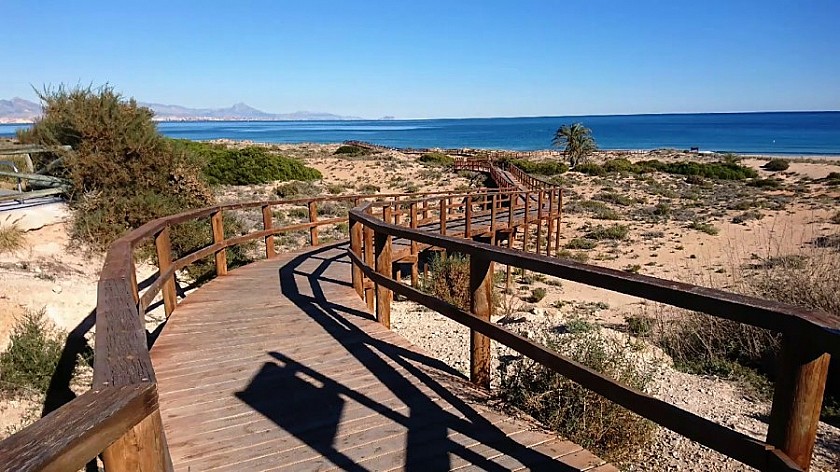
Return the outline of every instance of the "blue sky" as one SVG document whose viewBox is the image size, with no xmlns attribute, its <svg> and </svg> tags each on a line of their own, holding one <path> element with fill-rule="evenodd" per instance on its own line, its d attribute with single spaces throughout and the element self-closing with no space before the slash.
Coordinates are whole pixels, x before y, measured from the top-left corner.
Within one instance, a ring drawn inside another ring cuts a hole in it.
<svg viewBox="0 0 840 472">
<path fill-rule="evenodd" d="M 214 1 L 74 2 L 0 0 L 0 14 L 4 18 L 0 48 L 0 98 L 34 98 L 32 85 L 110 83 L 123 94 L 144 101 L 199 107 L 224 107 L 240 101 L 270 112 L 322 111 L 373 118 L 389 115 L 407 118 L 796 110 L 840 110 L 840 0 L 780 1 L 707 0 L 703 1 L 460 1 Z"/>
</svg>

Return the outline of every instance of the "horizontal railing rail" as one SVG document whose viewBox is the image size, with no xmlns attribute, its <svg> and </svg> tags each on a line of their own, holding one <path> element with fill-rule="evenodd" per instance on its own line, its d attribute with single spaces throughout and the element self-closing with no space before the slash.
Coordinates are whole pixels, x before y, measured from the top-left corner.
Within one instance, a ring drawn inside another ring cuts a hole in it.
<svg viewBox="0 0 840 472">
<path fill-rule="evenodd" d="M 471 328 L 470 378 L 478 385 L 489 387 L 490 339 L 499 342 L 645 418 L 748 465 L 764 470 L 807 470 L 811 458 L 830 356 L 840 354 L 840 325 L 828 314 L 761 299 L 729 293 L 713 289 L 559 259 L 500 246 L 494 237 L 472 240 L 484 231 L 440 234 L 406 225 L 394 224 L 392 203 L 365 203 L 350 212 L 350 256 L 353 263 L 353 286 L 375 311 L 377 319 L 386 326 L 390 326 L 390 303 L 394 292 Z M 760 441 L 624 385 L 491 322 L 493 263 L 502 264 L 643 298 L 782 333 L 783 337 L 781 369 L 777 377 L 767 441 Z M 405 284 L 392 271 L 394 248 L 401 243 L 468 255 L 470 262 L 470 311 L 466 312 Z M 530 202 L 529 194 L 510 198 L 510 202 Z M 514 214 L 514 205 L 508 208 L 510 219 Z M 423 205 L 421 198 L 411 204 Z M 523 242 L 523 250 L 530 247 Z"/>
</svg>

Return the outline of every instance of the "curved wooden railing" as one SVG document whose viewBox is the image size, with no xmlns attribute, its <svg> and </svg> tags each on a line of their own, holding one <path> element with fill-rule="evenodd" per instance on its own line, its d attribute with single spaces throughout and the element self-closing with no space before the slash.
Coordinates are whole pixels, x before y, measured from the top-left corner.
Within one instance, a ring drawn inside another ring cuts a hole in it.
<svg viewBox="0 0 840 472">
<path fill-rule="evenodd" d="M 840 353 L 840 324 L 828 314 L 707 288 L 529 253 L 526 243 L 521 251 L 492 244 L 497 229 L 491 226 L 466 231 L 458 237 L 393 223 L 391 216 L 395 210 L 393 203 L 365 203 L 350 212 L 350 255 L 353 265 L 353 286 L 375 311 L 378 320 L 386 326 L 390 324 L 390 303 L 394 293 L 434 310 L 471 329 L 470 378 L 478 385 L 488 387 L 490 379 L 490 339 L 497 341 L 641 416 L 699 443 L 760 470 L 807 470 L 813 449 L 830 355 Z M 780 370 L 777 377 L 767 440 L 760 441 L 624 385 L 532 341 L 491 322 L 493 266 L 495 262 L 655 301 L 782 333 L 783 341 Z M 427 247 L 470 256 L 470 312 L 463 311 L 401 282 L 392 272 L 395 250 L 400 244 Z M 509 197 L 508 202 L 529 202 L 531 197 L 523 195 L 519 198 Z M 425 205 L 423 197 L 400 204 Z M 503 210 L 509 213 L 512 220 L 516 205 Z M 474 237 L 489 235 L 482 240 Z"/>
<path fill-rule="evenodd" d="M 227 271 L 226 248 L 256 240 L 264 241 L 266 258 L 275 256 L 274 237 L 285 232 L 308 230 L 310 245 L 319 245 L 319 228 L 348 221 L 347 217 L 318 219 L 318 206 L 328 202 L 349 203 L 356 206 L 368 200 L 388 200 L 395 204 L 394 217 L 401 218 L 406 214 L 401 199 L 421 197 L 435 199 L 436 207 L 417 207 L 412 220 L 419 227 L 440 219 L 441 210 L 450 221 L 474 217 L 468 208 L 488 201 L 488 195 L 497 194 L 492 189 L 477 189 L 467 194 L 459 194 L 446 191 L 415 194 L 375 194 L 227 204 L 189 211 L 151 221 L 116 240 L 108 250 L 97 287 L 97 299 L 93 386 L 89 391 L 0 443 L 0 471 L 77 470 L 101 454 L 107 471 L 159 471 L 172 469 L 161 421 L 154 372 L 150 357 L 144 315 L 159 294 L 168 317 L 177 305 L 175 273 L 204 258 L 214 256 L 216 275 L 225 275 Z M 174 260 L 170 244 L 172 226 L 208 218 L 213 243 Z M 226 237 L 223 230 L 224 212 L 259 208 L 263 218 L 263 229 L 243 235 Z M 135 251 L 150 239 L 155 243 L 159 270 L 153 281 L 141 290 L 138 285 L 135 267 Z M 307 208 L 308 221 L 276 228 L 272 208 L 282 205 L 298 205 Z"/>
</svg>

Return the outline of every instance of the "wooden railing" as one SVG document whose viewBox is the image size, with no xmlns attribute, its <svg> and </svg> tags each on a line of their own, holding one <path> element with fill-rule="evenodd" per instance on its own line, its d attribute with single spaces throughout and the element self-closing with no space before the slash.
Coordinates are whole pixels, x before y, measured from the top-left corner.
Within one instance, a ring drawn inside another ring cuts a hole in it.
<svg viewBox="0 0 840 472">
<path fill-rule="evenodd" d="M 469 194 L 453 194 L 449 192 L 428 192 L 420 194 L 383 194 L 268 201 L 220 205 L 156 219 L 117 239 L 108 250 L 97 287 L 97 299 L 93 386 L 89 391 L 0 443 L 0 471 L 78 470 L 100 453 L 107 471 L 159 471 L 172 469 L 160 416 L 154 371 L 149 354 L 144 314 L 159 294 L 162 298 L 165 313 L 168 317 L 177 305 L 175 273 L 206 257 L 213 256 L 216 275 L 227 275 L 226 248 L 256 240 L 264 241 L 266 258 L 275 257 L 274 236 L 293 231 L 309 231 L 309 245 L 319 245 L 319 227 L 348 221 L 347 216 L 325 219 L 318 218 L 318 206 L 330 202 L 358 205 L 365 201 L 387 200 L 399 206 L 401 200 L 418 196 L 446 202 L 444 209 L 452 219 L 469 200 L 483 201 L 491 190 L 479 189 Z M 213 243 L 174 260 L 169 236 L 174 225 L 208 219 Z M 224 212 L 260 209 L 263 222 L 262 230 L 227 238 L 223 232 Z M 159 272 L 142 292 L 138 285 L 134 261 L 136 250 L 150 239 L 155 243 Z M 274 226 L 273 208 L 282 205 L 304 206 L 308 212 L 308 221 L 281 227 Z M 436 210 L 426 206 L 420 213 L 428 220 Z M 399 210 L 393 214 L 400 218 L 404 213 Z"/>
<path fill-rule="evenodd" d="M 528 190 L 542 190 L 559 188 L 559 186 L 550 182 L 533 176 L 525 172 L 511 162 L 503 161 L 496 161 L 488 159 L 468 158 L 456 158 L 453 167 L 456 170 L 465 170 L 477 172 L 484 172 L 489 174 L 491 178 L 500 189 L 512 189 L 521 186 Z M 508 171 L 510 177 L 503 174 Z"/>
<path fill-rule="evenodd" d="M 523 243 L 524 251 L 499 246 L 497 233 L 506 230 L 493 220 L 482 228 L 473 223 L 471 229 L 455 236 L 449 231 L 433 232 L 393 221 L 395 203 L 365 203 L 350 212 L 350 255 L 353 265 L 353 286 L 375 312 L 378 320 L 387 327 L 390 322 L 390 304 L 394 293 L 421 304 L 471 329 L 470 378 L 477 385 L 488 387 L 490 378 L 490 339 L 497 341 L 641 416 L 697 442 L 760 470 L 807 470 L 811 459 L 830 357 L 840 351 L 840 327 L 835 319 L 824 313 L 707 288 L 599 267 L 527 252 L 529 246 Z M 760 441 L 622 384 L 490 321 L 494 263 L 504 264 L 687 309 L 781 333 L 783 337 L 780 367 L 776 380 L 767 441 Z M 396 248 L 405 246 L 430 248 L 470 256 L 470 312 L 463 311 L 400 281 L 392 272 Z M 499 215 L 503 222 L 506 210 L 510 221 L 516 216 L 516 202 L 530 202 L 533 197 L 502 192 L 510 206 Z M 413 207 L 427 205 L 426 198 L 399 203 Z"/>
</svg>

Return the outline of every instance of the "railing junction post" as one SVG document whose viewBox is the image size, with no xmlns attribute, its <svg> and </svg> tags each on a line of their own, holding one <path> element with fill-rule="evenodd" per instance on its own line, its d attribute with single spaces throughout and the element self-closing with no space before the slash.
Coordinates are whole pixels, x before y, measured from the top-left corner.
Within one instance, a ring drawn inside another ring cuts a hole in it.
<svg viewBox="0 0 840 472">
<path fill-rule="evenodd" d="M 214 244 L 219 244 L 223 243 L 225 239 L 224 232 L 223 211 L 220 209 L 213 213 L 211 220 L 212 235 Z M 216 276 L 222 276 L 227 274 L 227 267 L 226 248 L 217 249 L 214 254 L 215 258 L 216 272 Z"/>
<path fill-rule="evenodd" d="M 159 274 L 163 275 L 172 265 L 172 258 L 170 236 L 170 229 L 168 225 L 164 229 L 155 236 L 155 243 L 158 261 Z M 166 278 L 163 282 L 161 291 L 164 304 L 165 316 L 170 316 L 177 304 L 174 273 Z"/>
<path fill-rule="evenodd" d="M 263 205 L 262 208 L 263 226 L 266 231 L 273 229 L 273 219 L 270 205 Z M 264 237 L 265 245 L 265 250 L 266 258 L 269 259 L 274 258 L 276 254 L 274 244 L 274 235 L 268 235 Z"/>
<path fill-rule="evenodd" d="M 474 253 L 469 256 L 470 264 L 470 310 L 472 314 L 481 319 L 489 322 L 493 307 L 492 292 L 493 270 L 493 262 Z M 491 352 L 490 339 L 474 330 L 471 330 L 470 345 L 471 349 L 470 376 L 471 382 L 478 386 L 488 389 L 490 388 L 490 358 Z"/>
</svg>

